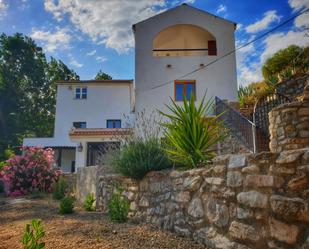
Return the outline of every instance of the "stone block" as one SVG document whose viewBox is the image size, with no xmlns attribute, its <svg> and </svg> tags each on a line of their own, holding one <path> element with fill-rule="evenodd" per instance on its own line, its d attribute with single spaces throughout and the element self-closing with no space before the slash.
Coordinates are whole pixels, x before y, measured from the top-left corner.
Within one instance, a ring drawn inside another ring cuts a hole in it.
<svg viewBox="0 0 309 249">
<path fill-rule="evenodd" d="M 261 240 L 261 234 L 258 229 L 253 226 L 242 223 L 235 221 L 233 221 L 230 226 L 228 234 L 233 238 L 240 241 L 247 242 L 256 243 Z"/>
<path fill-rule="evenodd" d="M 270 173 L 276 175 L 293 175 L 295 173 L 295 169 L 293 168 L 280 167 L 273 165 L 271 165 L 269 171 L 270 169 Z"/>
<path fill-rule="evenodd" d="M 237 199 L 239 203 L 252 208 L 267 208 L 268 203 L 268 199 L 267 195 L 261 193 L 254 190 L 246 192 L 242 192 L 237 195 Z"/>
<path fill-rule="evenodd" d="M 247 175 L 245 179 L 244 184 L 247 187 L 274 187 L 278 188 L 282 186 L 284 182 L 284 180 L 282 177 L 266 175 Z"/>
<path fill-rule="evenodd" d="M 237 207 L 236 211 L 237 215 L 237 218 L 243 220 L 247 219 L 251 219 L 253 216 L 253 212 L 251 210 L 240 208 L 242 207 Z"/>
<path fill-rule="evenodd" d="M 245 166 L 246 166 L 246 155 L 232 155 L 231 154 L 230 159 L 228 163 L 228 168 L 231 169 L 241 168 Z"/>
<path fill-rule="evenodd" d="M 189 237 L 191 236 L 191 232 L 186 228 L 182 228 L 177 226 L 174 226 L 174 230 L 176 234 L 181 235 L 179 236 Z"/>
<path fill-rule="evenodd" d="M 292 150 L 290 151 L 285 151 L 281 152 L 279 156 L 276 161 L 277 164 L 283 164 L 294 163 L 298 160 L 299 160 L 302 155 L 305 152 L 301 150 Z"/>
<path fill-rule="evenodd" d="M 183 189 L 186 190 L 190 191 L 194 191 L 198 190 L 201 184 L 202 180 L 203 180 L 201 176 L 196 176 L 194 177 L 188 177 L 184 179 L 183 184 Z"/>
<path fill-rule="evenodd" d="M 287 221 L 305 220 L 309 218 L 308 203 L 304 200 L 300 198 L 290 198 L 278 195 L 274 195 L 270 197 L 270 203 L 272 211 L 281 218 L 282 218 Z"/>
<path fill-rule="evenodd" d="M 309 116 L 309 108 L 308 107 L 306 108 L 300 108 L 298 111 L 298 115 L 303 116 Z"/>
<path fill-rule="evenodd" d="M 258 166 L 254 164 L 255 165 L 252 165 L 245 167 L 242 169 L 242 173 L 250 174 L 254 174 L 259 173 L 260 170 Z"/>
<path fill-rule="evenodd" d="M 224 183 L 224 179 L 217 177 L 206 177 L 205 180 L 206 183 L 213 185 L 218 185 L 218 186 L 223 184 Z"/>
<path fill-rule="evenodd" d="M 232 187 L 240 187 L 242 186 L 243 178 L 241 173 L 236 171 L 232 171 L 227 173 L 227 186 Z"/>
<path fill-rule="evenodd" d="M 149 207 L 149 202 L 147 198 L 143 196 L 140 200 L 139 202 L 139 206 L 142 207 Z"/>
<path fill-rule="evenodd" d="M 288 188 L 296 192 L 304 189 L 309 188 L 309 175 L 302 175 L 302 176 L 295 178 L 291 179 L 288 183 Z"/>
<path fill-rule="evenodd" d="M 176 202 L 185 203 L 190 201 L 190 192 L 186 191 L 182 191 L 180 192 L 175 194 L 175 200 Z"/>
<path fill-rule="evenodd" d="M 213 198 L 210 198 L 206 206 L 206 216 L 210 223 L 215 225 L 218 227 L 224 227 L 228 225 L 229 219 L 229 211 L 228 207 L 224 204 Z"/>
<path fill-rule="evenodd" d="M 189 204 L 188 209 L 188 214 L 193 217 L 196 218 L 200 218 L 204 216 L 204 211 L 201 199 L 199 198 L 193 198 Z"/>
<path fill-rule="evenodd" d="M 297 243 L 298 237 L 300 232 L 298 227 L 294 225 L 289 225 L 277 220 L 273 218 L 272 218 L 269 220 L 270 232 L 271 237 L 276 239 L 279 241 L 284 242 L 288 244 L 293 245 Z"/>
</svg>

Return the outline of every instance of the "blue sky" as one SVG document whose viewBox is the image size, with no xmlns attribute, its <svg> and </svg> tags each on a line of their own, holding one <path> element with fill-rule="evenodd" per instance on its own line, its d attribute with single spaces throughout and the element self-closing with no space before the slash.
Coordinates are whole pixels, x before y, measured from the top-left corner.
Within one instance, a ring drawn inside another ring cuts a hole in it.
<svg viewBox="0 0 309 249">
<path fill-rule="evenodd" d="M 257 1 L 239 0 L 134 0 L 0 0 L 0 31 L 10 35 L 19 32 L 32 37 L 44 50 L 47 56 L 52 56 L 63 61 L 80 75 L 82 79 L 91 79 L 100 69 L 116 78 L 134 79 L 134 41 L 131 29 L 132 24 L 170 8 L 186 2 L 193 6 L 233 21 L 239 24 L 236 33 L 236 46 L 241 45 L 280 23 L 301 9 L 309 8 L 309 0 L 261 0 Z M 292 44 L 296 44 L 302 46 L 309 45 L 309 37 L 305 35 L 305 27 L 309 27 L 309 13 L 307 12 L 271 35 L 241 50 L 237 54 L 238 83 L 244 85 L 261 79 L 260 68 L 265 59 L 278 50 Z"/>
</svg>

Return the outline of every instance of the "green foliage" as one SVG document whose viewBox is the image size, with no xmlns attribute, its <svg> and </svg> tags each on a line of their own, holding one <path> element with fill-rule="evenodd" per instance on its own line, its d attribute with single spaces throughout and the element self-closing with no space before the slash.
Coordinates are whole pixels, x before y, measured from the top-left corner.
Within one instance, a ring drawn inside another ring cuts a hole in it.
<svg viewBox="0 0 309 249">
<path fill-rule="evenodd" d="M 40 47 L 38 47 L 32 39 L 19 33 L 14 34 L 16 35 L 8 36 L 4 34 L 0 35 L 0 139 L 0 151 L 3 151 L 9 145 L 17 145 L 22 143 L 22 139 L 27 136 L 29 137 L 33 136 L 42 137 L 51 136 L 53 132 L 53 128 L 55 112 L 55 95 L 56 91 L 55 80 L 79 79 L 75 72 L 67 68 L 65 64 L 52 58 L 49 62 L 46 59 L 45 55 Z"/>
<path fill-rule="evenodd" d="M 60 176 L 58 181 L 53 184 L 53 194 L 52 192 L 53 199 L 60 200 L 65 197 L 66 190 L 68 186 L 63 176 Z"/>
<path fill-rule="evenodd" d="M 94 204 L 96 199 L 95 198 L 93 193 L 91 193 L 87 194 L 87 195 L 84 202 L 84 207 L 86 211 L 95 211 L 95 207 Z"/>
<path fill-rule="evenodd" d="M 72 197 L 67 196 L 63 198 L 60 202 L 59 209 L 59 213 L 62 214 L 68 214 L 73 213 L 74 205 L 74 198 Z"/>
<path fill-rule="evenodd" d="M 279 76 L 284 79 L 289 78 L 295 73 L 304 73 L 309 67 L 309 58 L 308 60 L 309 52 L 309 47 L 304 48 L 294 45 L 292 45 L 275 53 L 272 57 L 268 58 L 262 68 L 263 77 L 267 81 L 269 81 L 270 77 L 274 76 L 278 77 Z"/>
<path fill-rule="evenodd" d="M 172 104 L 167 106 L 171 113 L 169 114 L 161 112 L 162 115 L 170 120 L 162 125 L 166 128 L 164 134 L 166 142 L 166 148 L 165 150 L 172 161 L 187 168 L 194 168 L 209 162 L 215 155 L 211 148 L 227 136 L 223 131 L 224 129 L 222 124 L 219 120 L 219 116 L 214 116 L 207 118 L 205 116 L 211 113 L 213 105 L 213 100 L 211 99 L 205 102 L 206 93 L 197 108 L 193 97 L 192 96 L 188 102 L 184 95 L 183 105 L 178 105 L 172 100 Z"/>
<path fill-rule="evenodd" d="M 129 201 L 125 199 L 125 198 L 122 194 L 123 190 L 118 187 L 114 193 L 113 193 L 111 198 L 108 203 L 108 214 L 110 218 L 112 221 L 121 223 L 127 221 L 127 218 L 130 206 Z"/>
<path fill-rule="evenodd" d="M 105 73 L 101 70 L 100 70 L 95 77 L 95 80 L 112 80 L 112 76 L 109 75 Z"/>
<path fill-rule="evenodd" d="M 150 138 L 143 140 L 135 140 L 129 141 L 124 145 L 120 151 L 116 151 L 110 164 L 115 168 L 117 172 L 121 173 L 122 175 L 130 177 L 134 179 L 143 179 L 144 175 L 151 171 L 156 171 L 171 167 L 171 164 L 167 157 L 166 153 L 161 147 L 159 140 L 155 138 Z"/>
<path fill-rule="evenodd" d="M 253 95 L 253 91 L 252 87 L 248 86 L 244 87 L 245 86 L 240 86 L 238 90 L 238 100 L 240 104 L 241 107 L 244 107 L 247 103 L 248 105 L 248 98 Z"/>
<path fill-rule="evenodd" d="M 27 224 L 22 238 L 22 243 L 24 247 L 24 249 L 41 249 L 45 247 L 45 242 L 41 242 L 42 239 L 45 235 L 41 222 L 41 220 L 35 219 L 33 219 L 31 223 L 32 224 Z"/>
</svg>

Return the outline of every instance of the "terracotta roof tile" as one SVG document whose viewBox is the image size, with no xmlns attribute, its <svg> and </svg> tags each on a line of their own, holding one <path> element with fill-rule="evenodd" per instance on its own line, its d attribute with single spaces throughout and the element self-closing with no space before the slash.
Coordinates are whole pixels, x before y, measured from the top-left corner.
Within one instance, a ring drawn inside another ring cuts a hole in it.
<svg viewBox="0 0 309 249">
<path fill-rule="evenodd" d="M 69 136 L 73 137 L 86 136 L 115 136 L 128 135 L 132 134 L 132 129 L 126 128 L 111 129 L 109 128 L 95 128 L 77 129 L 74 128 L 69 132 Z"/>
</svg>

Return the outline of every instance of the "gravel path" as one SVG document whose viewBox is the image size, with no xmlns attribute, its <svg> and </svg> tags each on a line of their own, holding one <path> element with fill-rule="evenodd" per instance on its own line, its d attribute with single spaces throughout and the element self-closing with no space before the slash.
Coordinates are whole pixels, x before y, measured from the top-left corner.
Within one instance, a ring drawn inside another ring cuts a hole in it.
<svg viewBox="0 0 309 249">
<path fill-rule="evenodd" d="M 180 237 L 168 232 L 160 230 L 149 225 L 141 225 L 129 223 L 121 224 L 111 223 L 107 217 L 101 213 L 97 212 L 85 212 L 77 207 L 74 214 L 62 216 L 57 213 L 58 203 L 48 198 L 43 199 L 14 201 L 9 203 L 6 199 L 0 198 L 0 249 L 15 249 L 22 248 L 20 241 L 24 230 L 25 224 L 34 218 L 42 219 L 45 232 L 46 232 L 45 239 L 47 249 L 57 249 L 76 248 L 83 249 L 98 248 L 107 249 L 114 248 L 120 249 L 124 248 L 129 249 L 151 249 L 149 248 L 172 249 L 182 248 L 189 249 L 199 249 L 204 247 L 195 243 L 192 240 Z"/>
</svg>

